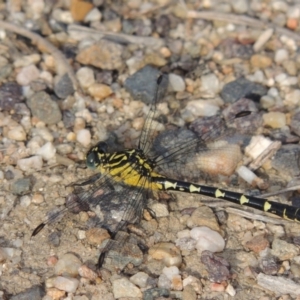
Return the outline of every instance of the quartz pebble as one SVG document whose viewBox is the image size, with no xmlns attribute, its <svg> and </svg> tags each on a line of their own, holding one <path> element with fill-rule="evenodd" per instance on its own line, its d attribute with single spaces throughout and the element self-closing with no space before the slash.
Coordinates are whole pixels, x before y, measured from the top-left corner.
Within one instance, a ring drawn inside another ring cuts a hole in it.
<svg viewBox="0 0 300 300">
<path fill-rule="evenodd" d="M 51 160 L 55 155 L 56 151 L 55 147 L 54 146 L 51 142 L 48 142 L 40 148 L 37 152 L 36 154 L 42 156 L 43 159 L 47 161 Z"/>
<path fill-rule="evenodd" d="M 130 281 L 134 284 L 142 288 L 145 288 L 147 284 L 147 279 L 148 281 L 149 275 L 147 273 L 141 272 L 139 272 L 134 275 L 130 277 Z"/>
<path fill-rule="evenodd" d="M 82 88 L 86 88 L 85 89 L 89 87 L 93 84 L 95 83 L 95 79 L 93 70 L 90 68 L 86 67 L 82 67 L 76 72 L 76 76 Z"/>
<path fill-rule="evenodd" d="M 197 241 L 196 248 L 197 248 L 199 252 L 206 250 L 208 250 L 212 252 L 222 252 L 225 246 L 225 242 L 221 235 L 217 232 L 210 229 L 210 228 L 206 227 L 202 226 L 204 227 L 196 227 L 192 229 L 190 233 L 191 237 Z"/>
<path fill-rule="evenodd" d="M 284 113 L 278 112 L 268 112 L 270 113 L 265 113 L 263 116 L 264 124 L 265 126 L 269 126 L 272 128 L 281 128 L 285 126 L 286 124 L 286 117 Z"/>
<path fill-rule="evenodd" d="M 114 296 L 116 299 L 124 297 L 128 297 L 137 298 L 137 297 L 142 298 L 142 293 L 138 287 L 137 287 L 126 278 L 122 278 L 113 281 L 113 292 Z"/>
<path fill-rule="evenodd" d="M 185 83 L 181 76 L 180 76 L 176 74 L 172 73 L 168 75 L 169 80 L 169 84 L 172 90 L 176 92 L 181 92 L 185 90 Z"/>
<path fill-rule="evenodd" d="M 42 169 L 43 163 L 42 157 L 38 155 L 36 155 L 28 158 L 20 159 L 17 162 L 18 167 L 23 171 L 34 170 L 38 170 Z"/>
<path fill-rule="evenodd" d="M 26 140 L 26 133 L 24 129 L 21 125 L 19 125 L 9 130 L 7 134 L 7 137 L 13 140 L 20 141 L 22 141 Z"/>
<path fill-rule="evenodd" d="M 70 278 L 61 276 L 57 276 L 54 281 L 54 287 L 55 287 L 60 290 L 67 291 L 65 292 L 73 293 L 76 291 L 79 284 L 79 280 L 75 278 Z"/>
<path fill-rule="evenodd" d="M 78 257 L 71 253 L 66 253 L 60 258 L 54 268 L 54 271 L 56 275 L 64 274 L 68 274 L 68 276 L 73 277 L 77 276 L 78 274 L 78 269 L 82 264 Z"/>
<path fill-rule="evenodd" d="M 90 145 L 91 141 L 91 134 L 89 130 L 87 129 L 82 129 L 78 131 L 76 135 L 76 140 L 85 147 L 88 147 Z"/>
<path fill-rule="evenodd" d="M 18 74 L 16 78 L 17 83 L 23 86 L 30 85 L 28 84 L 34 80 L 38 79 L 39 75 L 39 71 L 37 67 L 34 65 L 28 65 L 30 66 L 23 67 Z"/>
</svg>

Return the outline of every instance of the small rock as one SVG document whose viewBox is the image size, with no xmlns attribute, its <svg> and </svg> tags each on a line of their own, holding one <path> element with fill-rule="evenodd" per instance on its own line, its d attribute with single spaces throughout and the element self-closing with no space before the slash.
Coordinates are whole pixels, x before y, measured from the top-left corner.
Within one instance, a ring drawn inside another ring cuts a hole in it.
<svg viewBox="0 0 300 300">
<path fill-rule="evenodd" d="M 78 268 L 78 272 L 80 276 L 86 278 L 90 280 L 94 280 L 99 277 L 98 276 L 97 273 L 93 271 L 93 270 L 89 268 L 85 265 L 83 265 Z"/>
<path fill-rule="evenodd" d="M 220 283 L 221 282 L 229 279 L 230 275 L 229 268 L 230 266 L 228 262 L 223 258 L 219 257 L 215 255 L 209 251 L 203 251 L 201 255 L 201 262 L 205 265 L 207 270 L 209 274 L 209 278 L 211 281 Z"/>
<path fill-rule="evenodd" d="M 47 291 L 47 296 L 51 297 L 51 299 L 49 299 L 45 297 L 44 296 L 43 300 L 55 300 L 60 299 L 65 296 L 66 292 L 62 290 L 60 290 L 56 288 L 48 288 Z"/>
<path fill-rule="evenodd" d="M 276 50 L 274 59 L 277 64 L 281 64 L 281 63 L 289 58 L 289 54 L 287 50 L 285 49 L 280 49 Z"/>
<path fill-rule="evenodd" d="M 268 112 L 270 113 L 265 113 L 263 116 L 264 125 L 273 128 L 281 128 L 285 126 L 286 124 L 286 117 L 284 113 L 278 112 Z"/>
<path fill-rule="evenodd" d="M 0 87 L 0 106 L 2 110 L 9 111 L 14 108 L 15 104 L 19 103 L 23 101 L 22 89 L 20 85 L 19 85 L 15 82 L 4 82 Z"/>
<path fill-rule="evenodd" d="M 147 285 L 147 281 L 149 277 L 150 276 L 146 273 L 143 272 L 139 272 L 134 275 L 130 277 L 130 281 L 134 284 L 142 288 L 145 288 Z"/>
<path fill-rule="evenodd" d="M 257 40 L 253 46 L 254 51 L 256 52 L 260 51 L 267 42 L 272 36 L 274 32 L 274 30 L 273 28 L 269 28 L 267 29 L 261 33 Z"/>
<path fill-rule="evenodd" d="M 88 243 L 92 244 L 93 245 L 101 245 L 104 240 L 109 239 L 110 239 L 110 236 L 106 229 L 94 227 L 86 231 L 86 236 Z"/>
<path fill-rule="evenodd" d="M 43 296 L 44 298 L 45 293 L 44 289 L 45 288 L 40 285 L 35 285 L 31 287 L 22 292 L 10 297 L 10 300 L 23 300 L 27 299 L 34 300 L 38 300 L 42 299 Z M 5 297 L 4 299 L 6 299 Z"/>
<path fill-rule="evenodd" d="M 108 86 L 104 84 L 99 83 L 95 83 L 88 87 L 88 93 L 94 98 L 99 101 L 101 101 L 113 93 L 112 89 Z"/>
<path fill-rule="evenodd" d="M 182 77 L 176 74 L 172 73 L 171 73 L 167 76 L 169 76 L 169 84 L 172 90 L 176 92 L 182 92 L 184 91 L 186 86 L 184 81 Z"/>
<path fill-rule="evenodd" d="M 88 147 L 90 145 L 91 141 L 91 134 L 89 130 L 87 129 L 81 129 L 83 130 L 79 130 L 76 135 L 76 140 L 85 147 Z"/>
<path fill-rule="evenodd" d="M 245 246 L 251 250 L 257 253 L 263 250 L 268 247 L 269 247 L 269 241 L 262 235 L 258 235 L 251 239 L 250 241 L 246 242 Z"/>
<path fill-rule="evenodd" d="M 275 238 L 272 244 L 272 249 L 271 251 L 272 255 L 276 256 L 277 257 L 282 261 L 291 259 L 296 256 L 299 255 L 299 251 L 298 247 L 290 243 L 288 243 L 282 240 Z"/>
<path fill-rule="evenodd" d="M 57 102 L 53 101 L 49 95 L 46 92 L 43 91 L 36 93 L 27 100 L 27 104 L 31 110 L 33 116 L 34 116 L 41 120 L 45 123 L 49 125 L 56 124 L 62 119 L 62 115 L 58 105 Z"/>
<path fill-rule="evenodd" d="M 259 96 L 260 97 L 266 94 L 267 94 L 267 90 L 265 86 L 261 85 L 262 84 L 255 83 L 244 78 L 240 78 L 238 79 L 233 81 L 226 84 L 223 88 L 221 92 L 221 96 L 223 100 L 227 103 L 232 103 L 244 97 L 247 98 L 247 96 L 252 95 L 254 94 Z"/>
<path fill-rule="evenodd" d="M 74 278 L 69 278 L 61 276 L 57 276 L 54 281 L 53 283 L 54 285 L 57 289 L 65 291 L 69 293 L 75 293 L 79 284 L 79 280 Z"/>
<path fill-rule="evenodd" d="M 102 15 L 100 11 L 95 7 L 96 8 L 94 8 L 90 11 L 89 12 L 85 17 L 84 21 L 85 23 L 92 22 L 96 22 L 101 20 Z"/>
<path fill-rule="evenodd" d="M 82 264 L 78 257 L 71 253 L 66 253 L 60 258 L 54 268 L 55 275 L 68 274 L 68 276 L 75 277 L 78 275 L 78 269 Z"/>
<path fill-rule="evenodd" d="M 254 226 L 253 223 L 242 217 L 236 215 L 230 214 L 229 213 L 227 222 L 228 228 L 229 228 L 236 232 L 245 232 L 249 230 L 253 229 Z"/>
<path fill-rule="evenodd" d="M 10 139 L 18 141 L 25 141 L 26 139 L 26 133 L 24 129 L 21 125 L 19 125 L 9 130 L 7 134 L 7 137 Z"/>
<path fill-rule="evenodd" d="M 290 123 L 291 129 L 291 130 L 299 136 L 300 136 L 300 112 L 298 112 L 294 114 L 291 120 L 291 125 Z"/>
<path fill-rule="evenodd" d="M 138 288 L 126 278 L 122 278 L 120 279 L 114 280 L 112 284 L 113 286 L 113 293 L 115 298 L 117 299 L 123 297 L 142 298 L 142 293 L 140 289 Z"/>
<path fill-rule="evenodd" d="M 193 286 L 193 287 L 197 294 L 201 294 L 202 292 L 202 285 L 200 279 L 196 277 L 189 275 L 189 276 L 183 279 L 183 287 L 185 287 L 189 285 Z"/>
<path fill-rule="evenodd" d="M 43 163 L 42 157 L 37 155 L 36 156 L 32 156 L 28 158 L 20 159 L 17 162 L 18 167 L 23 171 L 34 170 L 38 170 L 42 169 Z"/>
<path fill-rule="evenodd" d="M 23 86 L 29 85 L 31 81 L 38 79 L 39 77 L 39 72 L 38 68 L 34 65 L 30 65 L 21 69 L 19 73 L 17 74 L 16 79 L 17 83 Z"/>
<path fill-rule="evenodd" d="M 218 78 L 215 74 L 211 73 L 212 74 L 209 74 L 201 76 L 201 85 L 200 90 L 206 97 L 209 96 L 210 98 L 216 96 L 216 95 L 219 91 L 220 87 L 220 83 Z"/>
<path fill-rule="evenodd" d="M 89 87 L 93 84 L 95 83 L 95 79 L 93 70 L 90 68 L 86 67 L 82 67 L 76 72 L 76 76 L 81 86 L 81 87 L 85 89 Z"/>
<path fill-rule="evenodd" d="M 249 10 L 249 2 L 246 0 L 238 0 L 236 1 L 232 1 L 230 2 L 234 11 L 235 12 L 239 14 L 243 14 L 248 12 Z"/>
<path fill-rule="evenodd" d="M 73 94 L 74 92 L 73 84 L 67 73 L 66 73 L 57 80 L 54 86 L 54 91 L 57 96 L 61 99 L 64 99 Z"/>
<path fill-rule="evenodd" d="M 236 294 L 236 292 L 234 288 L 231 284 L 228 284 L 225 290 L 231 297 L 234 297 Z"/>
<path fill-rule="evenodd" d="M 42 156 L 43 159 L 47 161 L 51 160 L 55 155 L 56 151 L 55 147 L 54 146 L 51 142 L 48 142 L 40 148 L 37 152 L 37 156 L 38 155 Z"/>
<path fill-rule="evenodd" d="M 196 240 L 197 241 L 196 248 L 197 248 L 199 252 L 206 250 L 208 250 L 211 252 L 220 252 L 224 250 L 225 246 L 225 242 L 221 235 L 217 232 L 210 229 L 210 228 L 206 227 L 202 226 L 204 227 L 196 227 L 192 229 L 190 233 L 192 238 Z"/>
<path fill-rule="evenodd" d="M 190 218 L 187 222 L 187 226 L 191 228 L 198 226 L 204 226 L 208 227 L 212 230 L 216 231 L 220 231 L 220 228 L 212 209 L 206 206 L 202 206 L 198 208 L 192 213 L 192 214 Z"/>
<path fill-rule="evenodd" d="M 93 4 L 89 2 L 78 0 L 72 0 L 71 3 L 70 10 L 74 21 L 83 21 L 87 15 L 93 8 Z"/>
<path fill-rule="evenodd" d="M 159 218 L 161 217 L 165 217 L 169 215 L 169 213 L 167 205 L 159 202 L 154 202 L 149 208 L 154 212 L 155 216 L 155 217 Z"/>
<path fill-rule="evenodd" d="M 159 243 L 154 246 L 150 248 L 148 252 L 151 257 L 158 260 L 162 260 L 162 261 L 165 265 L 166 266 L 180 266 L 182 262 L 182 258 L 179 250 L 174 244 L 170 243 Z"/>
<path fill-rule="evenodd" d="M 256 54 L 251 57 L 250 62 L 252 66 L 260 69 L 264 69 L 270 67 L 272 64 L 272 59 L 269 57 L 265 55 L 261 54 Z"/>
<path fill-rule="evenodd" d="M 25 194 L 29 192 L 31 188 L 31 182 L 29 178 L 20 178 L 13 182 L 11 189 L 12 193 L 17 195 L 21 195 Z"/>
<path fill-rule="evenodd" d="M 106 40 L 101 39 L 100 41 L 93 45 L 89 47 L 85 48 L 80 51 L 76 57 L 76 60 L 80 63 L 84 65 L 91 65 L 103 69 L 109 70 L 122 69 L 124 63 L 122 57 L 123 47 L 119 44 Z"/>
</svg>

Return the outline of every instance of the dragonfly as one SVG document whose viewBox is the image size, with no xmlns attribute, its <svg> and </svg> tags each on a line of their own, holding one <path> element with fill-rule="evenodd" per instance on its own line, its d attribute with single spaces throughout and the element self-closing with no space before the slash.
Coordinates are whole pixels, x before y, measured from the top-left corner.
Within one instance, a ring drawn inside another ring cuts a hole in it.
<svg viewBox="0 0 300 300">
<path fill-rule="evenodd" d="M 136 148 L 126 149 L 119 151 L 109 151 L 108 145 L 102 141 L 90 148 L 86 155 L 86 166 L 96 172 L 86 180 L 72 184 L 77 192 L 70 194 L 68 198 L 73 206 L 79 206 L 81 210 L 93 210 L 96 216 L 94 226 L 99 226 L 107 229 L 111 237 L 102 248 L 98 261 L 98 267 L 102 266 L 106 257 L 111 250 L 123 247 L 126 237 L 118 237 L 120 232 L 125 230 L 131 224 L 139 223 L 147 206 L 148 200 L 152 192 L 158 191 L 187 193 L 202 195 L 231 202 L 239 205 L 251 207 L 264 212 L 268 212 L 292 221 L 300 221 L 300 208 L 262 198 L 231 191 L 216 187 L 195 183 L 190 181 L 182 180 L 192 174 L 194 178 L 198 176 L 196 171 L 197 166 L 193 154 L 197 152 L 202 154 L 211 151 L 207 146 L 208 141 L 214 139 L 214 132 L 209 132 L 200 137 L 190 132 L 179 142 L 172 145 L 161 146 L 158 151 L 157 141 L 162 136 L 158 135 L 154 140 L 155 130 L 155 116 L 159 99 L 159 89 L 165 75 L 160 75 L 157 80 L 156 91 L 147 116 Z M 55 221 L 62 215 L 62 211 L 58 211 L 50 216 L 47 221 L 43 222 L 33 231 L 32 236 L 37 235 L 46 225 Z M 253 112 L 250 111 L 241 111 L 230 119 L 228 123 L 242 119 Z M 103 214 L 108 214 L 115 212 L 114 216 L 103 221 Z M 185 169 L 186 164 L 190 167 Z"/>
</svg>

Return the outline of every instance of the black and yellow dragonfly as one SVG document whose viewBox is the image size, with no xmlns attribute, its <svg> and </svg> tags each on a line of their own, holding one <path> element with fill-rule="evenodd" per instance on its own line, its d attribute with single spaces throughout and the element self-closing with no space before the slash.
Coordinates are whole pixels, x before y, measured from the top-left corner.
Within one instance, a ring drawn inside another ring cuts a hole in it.
<svg viewBox="0 0 300 300">
<path fill-rule="evenodd" d="M 194 183 L 177 179 L 182 178 L 188 178 L 189 171 L 184 170 L 187 161 L 193 165 L 193 156 L 194 152 L 205 152 L 210 151 L 206 146 L 208 140 L 213 138 L 212 132 L 201 138 L 192 134 L 188 135 L 180 142 L 171 147 L 167 145 L 158 150 L 153 139 L 155 126 L 154 121 L 158 99 L 159 87 L 163 79 L 163 74 L 158 78 L 155 97 L 143 127 L 137 148 L 110 152 L 106 144 L 101 142 L 91 148 L 86 155 L 86 163 L 89 168 L 96 170 L 95 174 L 83 182 L 72 184 L 78 187 L 88 186 L 88 188 L 76 192 L 69 197 L 81 206 L 94 211 L 98 220 L 103 220 L 103 214 L 116 212 L 115 216 L 103 223 L 95 221 L 95 226 L 105 227 L 110 232 L 111 238 L 103 248 L 98 262 L 98 266 L 102 265 L 107 253 L 114 248 L 121 248 L 124 240 L 117 238 L 117 234 L 131 224 L 139 222 L 147 205 L 149 194 L 153 191 L 174 191 L 186 193 L 203 195 L 232 202 L 238 204 L 250 207 L 277 215 L 283 218 L 295 221 L 300 221 L 300 208 L 295 207 L 261 198 L 247 195 L 218 188 Z M 49 217 L 47 222 L 40 224 L 34 231 L 32 235 L 36 235 L 46 224 L 56 220 L 61 213 L 61 211 Z M 235 115 L 231 121 L 239 119 L 252 113 L 248 111 L 244 111 Z M 194 163 L 194 169 L 198 164 Z M 198 171 L 194 170 L 193 174 Z"/>
</svg>

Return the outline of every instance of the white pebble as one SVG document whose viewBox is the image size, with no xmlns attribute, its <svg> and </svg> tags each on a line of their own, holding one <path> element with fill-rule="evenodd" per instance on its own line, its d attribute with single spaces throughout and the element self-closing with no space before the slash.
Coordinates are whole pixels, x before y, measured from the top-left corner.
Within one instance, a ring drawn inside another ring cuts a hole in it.
<svg viewBox="0 0 300 300">
<path fill-rule="evenodd" d="M 39 54 L 30 54 L 32 55 L 23 56 L 17 59 L 13 62 L 14 67 L 17 68 L 24 67 L 29 65 L 38 63 L 40 61 L 41 57 Z"/>
<path fill-rule="evenodd" d="M 93 8 L 85 17 L 84 22 L 89 23 L 87 22 L 91 22 L 100 21 L 102 16 L 101 12 L 96 8 Z"/>
<path fill-rule="evenodd" d="M 167 205 L 159 202 L 157 202 L 153 203 L 150 207 L 152 211 L 153 209 L 153 213 L 154 211 L 156 217 L 160 218 L 161 217 L 165 217 L 169 215 L 169 211 L 168 210 Z"/>
<path fill-rule="evenodd" d="M 225 291 L 232 297 L 234 297 L 236 293 L 236 292 L 232 285 L 230 284 L 228 284 Z"/>
<path fill-rule="evenodd" d="M 17 162 L 18 167 L 23 171 L 27 171 L 31 169 L 37 170 L 41 169 L 43 165 L 43 161 L 41 156 L 35 155 L 37 156 L 32 156 L 28 158 L 20 159 Z"/>
<path fill-rule="evenodd" d="M 71 12 L 66 10 L 58 9 L 54 9 L 52 13 L 52 17 L 56 20 L 63 23 L 69 24 L 74 23 L 74 21 Z"/>
<path fill-rule="evenodd" d="M 172 90 L 173 91 L 177 92 L 181 92 L 185 90 L 186 86 L 184 81 L 182 77 L 176 74 L 172 73 L 168 75 L 169 80 L 169 84 Z"/>
<path fill-rule="evenodd" d="M 278 49 L 275 53 L 275 59 L 274 57 L 275 62 L 279 64 L 288 59 L 289 58 L 289 54 L 287 50 L 285 49 Z"/>
<path fill-rule="evenodd" d="M 166 277 L 170 280 L 172 280 L 175 275 L 179 275 L 179 271 L 178 267 L 174 266 L 170 266 L 172 267 L 164 267 L 162 271 L 162 273 L 166 275 Z"/>
<path fill-rule="evenodd" d="M 285 95 L 284 104 L 288 105 L 295 106 L 299 105 L 300 101 L 300 90 L 298 89 L 296 89 L 290 92 Z"/>
<path fill-rule="evenodd" d="M 52 143 L 50 142 L 48 142 L 40 148 L 37 152 L 37 155 L 39 155 L 43 157 L 43 159 L 47 161 L 51 159 L 55 156 L 56 150 L 56 149 Z"/>
<path fill-rule="evenodd" d="M 26 196 L 22 196 L 20 199 L 20 205 L 23 207 L 27 207 L 31 204 L 31 200 L 29 196 L 25 195 Z"/>
<path fill-rule="evenodd" d="M 71 293 L 75 293 L 79 284 L 79 280 L 74 278 L 69 278 L 61 276 L 57 276 L 54 281 L 53 283 L 55 288 Z"/>
<path fill-rule="evenodd" d="M 204 227 L 196 227 L 192 229 L 190 233 L 192 238 L 198 241 L 197 242 L 196 248 L 200 251 L 208 250 L 212 252 L 220 252 L 224 249 L 225 245 L 225 242 L 223 238 L 218 232 L 214 231 L 207 227 L 203 226 Z"/>
<path fill-rule="evenodd" d="M 215 74 L 211 73 L 212 74 L 204 75 L 201 78 L 201 84 L 200 91 L 207 97 L 212 97 L 216 95 L 219 92 L 220 88 L 220 83 L 218 78 Z"/>
<path fill-rule="evenodd" d="M 66 253 L 60 258 L 55 266 L 54 271 L 56 275 L 66 274 L 71 277 L 76 277 L 78 274 L 78 269 L 82 264 L 80 260 L 74 254 L 70 253 Z"/>
<path fill-rule="evenodd" d="M 134 275 L 130 277 L 130 281 L 134 284 L 142 288 L 146 287 L 148 278 L 149 278 L 149 275 L 147 273 L 141 272 L 139 272 Z"/>
<path fill-rule="evenodd" d="M 23 86 L 29 85 L 31 81 L 38 79 L 39 77 L 39 72 L 38 68 L 34 65 L 30 65 L 21 69 L 16 78 L 17 83 Z"/>
<path fill-rule="evenodd" d="M 91 141 L 91 134 L 89 130 L 87 129 L 82 129 L 78 131 L 76 135 L 76 140 L 85 147 L 88 147 L 90 145 Z"/>
<path fill-rule="evenodd" d="M 114 281 L 113 282 L 113 294 L 116 299 L 124 297 L 141 298 L 142 298 L 142 293 L 138 287 L 137 287 L 126 278 L 122 278 Z"/>
<path fill-rule="evenodd" d="M 184 119 L 184 114 L 189 113 L 191 113 L 193 116 L 198 117 L 211 116 L 216 115 L 219 110 L 219 107 L 215 104 L 208 100 L 193 100 L 188 102 L 184 110 L 182 118 Z"/>
<path fill-rule="evenodd" d="M 90 68 L 86 67 L 82 67 L 76 72 L 76 76 L 80 84 L 83 88 L 87 88 L 93 84 L 95 83 L 95 79 L 93 70 Z"/>
<path fill-rule="evenodd" d="M 26 140 L 26 133 L 24 129 L 21 125 L 19 125 L 9 130 L 7 134 L 7 137 L 10 139 L 18 141 L 22 141 Z"/>
</svg>

